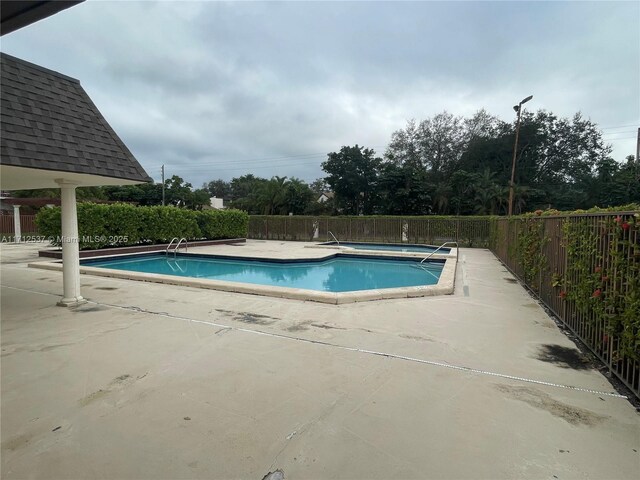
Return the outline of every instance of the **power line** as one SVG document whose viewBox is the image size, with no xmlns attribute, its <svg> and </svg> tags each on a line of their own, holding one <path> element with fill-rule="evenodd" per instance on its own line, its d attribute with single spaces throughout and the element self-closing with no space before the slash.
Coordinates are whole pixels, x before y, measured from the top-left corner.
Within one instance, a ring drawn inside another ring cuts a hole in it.
<svg viewBox="0 0 640 480">
<path fill-rule="evenodd" d="M 203 166 L 193 165 L 195 166 L 184 165 L 179 168 L 192 171 L 201 171 L 232 170 L 246 170 L 255 169 L 274 168 L 294 166 L 303 166 L 307 167 L 316 165 L 321 166 L 318 162 L 311 163 L 305 162 L 306 163 L 298 162 L 291 162 L 285 163 L 259 165 L 247 165 L 243 166 L 238 164 L 224 165 L 219 167 Z"/>
<path fill-rule="evenodd" d="M 244 167 L 226 168 L 222 168 L 219 170 L 226 171 L 240 171 L 238 170 L 248 171 L 260 169 L 270 168 L 289 167 L 298 166 L 301 164 L 297 163 L 293 163 L 291 164 L 272 165 L 252 166 Z"/>
<path fill-rule="evenodd" d="M 313 153 L 274 157 L 266 157 L 245 159 L 233 160 L 226 160 L 210 162 L 198 162 L 197 166 L 221 166 L 225 164 L 236 164 L 259 163 L 297 159 L 311 159 L 317 157 L 327 156 L 328 152 L 317 153 Z M 160 167 L 163 164 L 151 164 L 146 167 L 151 169 Z M 386 147 L 386 145 L 377 145 L 366 148 L 381 148 Z M 164 162 L 167 165 L 177 165 L 182 166 L 185 164 L 172 164 Z"/>
<path fill-rule="evenodd" d="M 620 140 L 636 139 L 636 136 L 629 136 L 627 137 L 609 138 L 605 139 L 606 142 L 612 142 Z"/>
<path fill-rule="evenodd" d="M 604 136 L 613 135 L 626 134 L 633 133 L 636 131 L 634 130 L 625 130 L 627 131 L 610 132 L 606 132 L 602 134 Z"/>
<path fill-rule="evenodd" d="M 281 162 L 289 162 L 293 160 L 297 160 L 300 162 L 308 162 L 310 161 L 317 162 L 320 156 L 316 156 L 314 157 L 293 157 L 285 158 L 277 160 L 270 160 L 254 161 L 250 162 L 246 161 L 241 161 L 225 160 L 214 162 L 198 162 L 193 164 L 194 167 L 213 167 L 229 165 L 233 165 L 244 164 L 248 165 L 259 164 L 277 164 Z M 176 164 L 170 164 L 168 165 L 181 166 L 186 164 L 184 163 Z"/>
<path fill-rule="evenodd" d="M 276 161 L 296 159 L 297 158 L 306 158 L 317 157 L 322 156 L 327 154 L 319 154 L 311 154 L 291 156 L 278 157 L 266 158 L 261 158 L 242 160 L 223 160 L 219 162 L 210 162 L 198 163 L 198 165 L 217 165 L 221 163 L 232 163 L 234 164 L 242 162 L 243 163 L 260 163 Z"/>
<path fill-rule="evenodd" d="M 632 124 L 630 125 L 611 126 L 609 127 L 600 127 L 601 130 L 606 130 L 622 128 L 634 127 L 638 127 L 638 125 L 636 124 Z"/>
<path fill-rule="evenodd" d="M 231 163 L 235 164 L 240 163 L 259 163 L 275 161 L 282 160 L 288 160 L 293 159 L 304 158 L 319 157 L 328 155 L 328 152 L 317 152 L 319 153 L 314 153 L 291 155 L 287 156 L 273 157 L 264 157 L 244 159 L 230 160 L 224 160 L 221 162 L 211 162 L 199 163 L 199 165 L 218 165 L 221 163 Z M 160 167 L 162 164 L 151 164 L 148 168 L 153 168 Z M 377 145 L 379 146 L 366 147 L 369 148 L 379 148 L 386 147 L 386 145 Z"/>
</svg>

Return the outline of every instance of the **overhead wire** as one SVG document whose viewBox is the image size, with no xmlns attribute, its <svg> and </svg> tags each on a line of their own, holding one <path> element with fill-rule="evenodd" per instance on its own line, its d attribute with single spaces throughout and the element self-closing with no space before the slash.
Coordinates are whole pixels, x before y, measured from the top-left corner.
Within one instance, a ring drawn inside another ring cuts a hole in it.
<svg viewBox="0 0 640 480">
<path fill-rule="evenodd" d="M 242 167 L 233 168 L 233 170 L 245 168 L 261 168 L 273 166 L 283 166 L 296 165 L 302 163 L 306 163 L 317 162 L 319 158 L 328 156 L 326 152 L 322 153 L 314 153 L 275 157 L 268 157 L 240 160 L 226 160 L 207 162 L 199 162 L 195 165 L 189 166 L 190 169 L 214 167 L 222 167 L 240 165 L 246 165 Z M 176 166 L 185 167 L 184 163 L 177 163 L 165 162 L 165 166 Z M 156 164 L 145 165 L 150 169 L 160 168 L 163 164 L 156 163 Z M 368 148 L 377 148 L 386 147 L 386 145 L 376 145 Z M 260 167 L 261 164 L 267 164 L 263 167 Z M 293 164 L 289 162 L 296 160 Z M 229 167 L 224 169 L 231 170 Z"/>
</svg>

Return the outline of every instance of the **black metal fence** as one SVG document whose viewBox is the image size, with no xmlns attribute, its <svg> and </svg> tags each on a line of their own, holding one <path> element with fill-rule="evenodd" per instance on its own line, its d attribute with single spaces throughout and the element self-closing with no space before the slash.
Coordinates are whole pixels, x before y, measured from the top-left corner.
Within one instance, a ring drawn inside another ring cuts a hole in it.
<svg viewBox="0 0 640 480">
<path fill-rule="evenodd" d="M 488 247 L 490 238 L 490 217 L 322 217 L 300 216 L 250 216 L 248 238 L 258 239 L 305 241 L 329 241 L 333 239 L 330 232 L 341 241 L 359 241 L 366 242 L 439 244 L 449 241 L 457 241 L 461 246 L 476 247 Z"/>
<path fill-rule="evenodd" d="M 524 218 L 497 218 L 492 220 L 491 250 L 519 279 L 529 287 L 550 310 L 594 352 L 636 395 L 640 396 L 640 240 L 637 212 L 615 212 L 614 213 Z"/>
</svg>

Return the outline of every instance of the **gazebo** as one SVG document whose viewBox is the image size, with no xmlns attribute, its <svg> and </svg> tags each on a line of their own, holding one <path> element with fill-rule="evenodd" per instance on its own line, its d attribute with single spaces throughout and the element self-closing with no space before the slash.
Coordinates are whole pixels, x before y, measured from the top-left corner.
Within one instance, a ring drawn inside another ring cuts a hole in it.
<svg viewBox="0 0 640 480">
<path fill-rule="evenodd" d="M 118 185 L 145 183 L 152 180 L 107 122 L 77 80 L 3 53 L 0 56 L 0 130 L 0 188 L 7 191 L 22 189 L 61 188 L 63 272 L 63 296 L 58 305 L 70 306 L 85 302 L 80 291 L 78 234 L 76 207 L 76 187 L 83 186 Z"/>
</svg>

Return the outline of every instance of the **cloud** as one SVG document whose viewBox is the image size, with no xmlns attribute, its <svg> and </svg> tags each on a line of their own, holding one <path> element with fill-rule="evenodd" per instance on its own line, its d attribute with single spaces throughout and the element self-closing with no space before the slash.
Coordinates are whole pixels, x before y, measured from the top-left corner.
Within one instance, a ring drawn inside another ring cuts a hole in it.
<svg viewBox="0 0 640 480">
<path fill-rule="evenodd" d="M 160 164 L 196 185 L 216 177 L 229 178 L 250 172 L 261 176 L 286 175 L 311 180 L 323 174 L 319 166 L 327 153 L 347 144 L 362 144 L 382 153 L 393 131 L 403 127 L 408 118 L 424 118 L 444 110 L 467 116 L 483 107 L 506 120 L 513 119 L 512 104 L 532 93 L 531 109 L 544 108 L 567 117 L 578 111 L 607 128 L 640 123 L 640 34 L 637 28 L 640 12 L 638 3 L 485 2 L 459 3 L 411 2 L 234 3 L 198 2 L 86 2 L 3 38 L 2 51 L 78 78 L 105 116 L 152 176 L 159 178 Z M 633 127 L 605 129 L 619 161 L 636 150 Z"/>
</svg>

